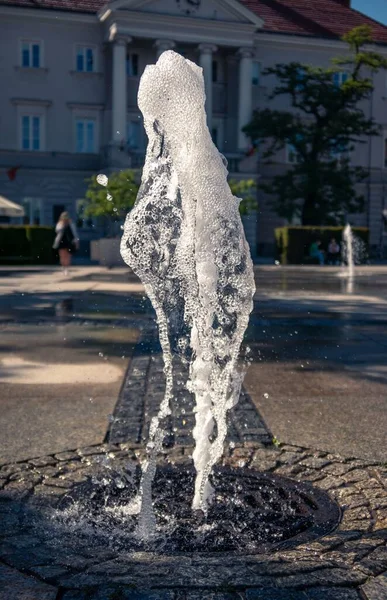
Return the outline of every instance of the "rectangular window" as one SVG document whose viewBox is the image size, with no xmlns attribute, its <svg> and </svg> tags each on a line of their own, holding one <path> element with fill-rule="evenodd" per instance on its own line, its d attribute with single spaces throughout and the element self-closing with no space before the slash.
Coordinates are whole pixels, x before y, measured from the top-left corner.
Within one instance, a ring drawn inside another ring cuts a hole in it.
<svg viewBox="0 0 387 600">
<path fill-rule="evenodd" d="M 140 132 L 141 130 L 139 121 L 133 121 L 128 121 L 127 134 L 127 143 L 129 148 L 136 149 L 140 148 Z"/>
<path fill-rule="evenodd" d="M 295 87 L 295 90 L 301 92 L 304 90 L 305 84 L 305 79 L 306 75 L 305 71 L 302 67 L 297 69 L 296 78 L 297 83 Z"/>
<path fill-rule="evenodd" d="M 289 164 L 295 164 L 299 162 L 298 154 L 294 145 L 288 143 L 286 147 L 286 162 Z"/>
<path fill-rule="evenodd" d="M 127 56 L 127 76 L 131 77 L 135 77 L 139 75 L 139 58 L 138 54 L 134 53 L 132 53 Z"/>
<path fill-rule="evenodd" d="M 212 63 L 212 81 L 213 83 L 217 83 L 219 80 L 219 68 L 218 62 L 217 60 L 213 60 Z"/>
<path fill-rule="evenodd" d="M 255 61 L 253 61 L 252 66 L 252 85 L 257 87 L 260 83 L 261 66 L 259 62 Z"/>
<path fill-rule="evenodd" d="M 339 165 L 343 165 L 348 157 L 348 146 L 343 143 L 337 143 L 337 140 L 331 139 L 332 147 L 330 154 L 330 160 L 335 160 Z"/>
<path fill-rule="evenodd" d="M 76 119 L 76 153 L 95 153 L 95 121 L 90 119 Z"/>
<path fill-rule="evenodd" d="M 42 217 L 43 213 L 42 206 L 42 200 L 39 198 L 27 197 L 22 198 L 22 205 L 24 209 L 25 213 L 23 220 L 24 224 L 38 225 L 42 225 Z"/>
<path fill-rule="evenodd" d="M 95 72 L 95 60 L 94 49 L 90 47 L 84 46 L 77 46 L 76 61 L 76 70 L 79 72 Z"/>
<path fill-rule="evenodd" d="M 336 87 L 341 87 L 348 79 L 348 73 L 344 72 L 337 72 L 333 74 L 333 82 Z"/>
<path fill-rule="evenodd" d="M 32 150 L 37 151 L 41 150 L 41 117 L 39 116 L 23 115 L 21 118 L 21 146 L 23 150 Z"/>
<path fill-rule="evenodd" d="M 21 45 L 21 66 L 28 68 L 41 68 L 41 47 L 40 42 L 24 40 Z"/>
</svg>

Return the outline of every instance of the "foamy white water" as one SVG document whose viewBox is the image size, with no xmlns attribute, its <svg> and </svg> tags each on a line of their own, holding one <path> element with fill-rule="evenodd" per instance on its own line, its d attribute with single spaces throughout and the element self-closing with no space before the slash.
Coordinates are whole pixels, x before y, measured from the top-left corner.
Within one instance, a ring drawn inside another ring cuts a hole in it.
<svg viewBox="0 0 387 600">
<path fill-rule="evenodd" d="M 193 507 L 206 510 L 212 491 L 208 478 L 214 465 L 221 457 L 227 431 L 226 422 L 227 411 L 238 401 L 243 376 L 238 367 L 239 350 L 252 308 L 255 289 L 252 261 L 238 210 L 239 200 L 232 195 L 227 182 L 226 161 L 214 146 L 206 123 L 204 82 L 201 68 L 173 51 L 167 51 L 161 55 L 156 65 L 148 66 L 141 79 L 138 100 L 148 138 L 148 145 L 141 185 L 136 203 L 126 220 L 121 245 L 122 257 L 141 279 L 156 311 L 161 345 L 163 350 L 166 381 L 165 395 L 157 417 L 152 421 L 141 487 L 140 534 L 145 537 L 155 528 L 151 499 L 151 487 L 156 467 L 156 456 L 161 449 L 164 435 L 163 422 L 170 412 L 169 404 L 173 388 L 173 365 L 172 340 L 181 350 L 188 346 L 192 352 L 188 388 L 195 394 L 196 408 L 194 463 L 197 472 Z"/>
</svg>

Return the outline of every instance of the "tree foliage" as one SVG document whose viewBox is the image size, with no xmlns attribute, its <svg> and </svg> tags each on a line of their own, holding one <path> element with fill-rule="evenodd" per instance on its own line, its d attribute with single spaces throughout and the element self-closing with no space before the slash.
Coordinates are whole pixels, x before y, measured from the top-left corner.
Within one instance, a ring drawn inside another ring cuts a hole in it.
<svg viewBox="0 0 387 600">
<path fill-rule="evenodd" d="M 228 181 L 230 188 L 233 195 L 241 199 L 239 206 L 239 210 L 241 215 L 246 215 L 253 211 L 257 209 L 257 187 L 255 179 L 243 179 L 239 180 L 231 179 Z"/>
<path fill-rule="evenodd" d="M 107 186 L 101 185 L 97 179 L 97 174 L 88 179 L 88 186 L 82 208 L 82 215 L 85 217 L 104 217 L 111 221 L 122 221 L 134 205 L 138 193 L 139 185 L 136 179 L 136 173 L 132 170 L 114 172 L 109 176 Z M 257 205 L 257 193 L 255 180 L 251 179 L 236 180 L 232 179 L 229 183 L 232 194 L 241 199 L 239 207 L 241 214 L 248 214 L 251 210 L 255 210 Z"/>
<path fill-rule="evenodd" d="M 379 128 L 373 118 L 365 114 L 361 106 L 362 101 L 369 99 L 373 89 L 372 74 L 381 69 L 387 68 L 387 60 L 366 46 L 372 42 L 371 29 L 367 26 L 359 26 L 348 33 L 342 38 L 348 45 L 348 55 L 333 59 L 331 68 L 322 68 L 300 63 L 278 64 L 264 71 L 264 75 L 276 77 L 277 83 L 269 99 L 274 100 L 282 95 L 290 98 L 291 110 L 264 109 L 255 111 L 252 120 L 243 130 L 252 139 L 264 144 L 263 159 L 268 163 L 275 154 L 287 146 L 293 150 L 294 163 L 283 173 L 273 177 L 270 183 L 264 182 L 259 187 L 272 196 L 272 205 L 277 214 L 290 220 L 297 216 L 304 225 L 333 224 L 342 221 L 346 213 L 354 213 L 362 209 L 364 199 L 356 193 L 356 184 L 367 177 L 367 171 L 360 167 L 351 165 L 350 154 L 357 143 L 365 143 L 365 137 L 379 134 Z M 347 73 L 345 80 L 339 81 L 341 72 Z"/>
<path fill-rule="evenodd" d="M 87 180 L 89 185 L 87 190 L 83 208 L 83 214 L 87 217 L 107 217 L 111 220 L 116 221 L 122 220 L 134 205 L 137 196 L 139 185 L 136 179 L 136 173 L 132 170 L 114 171 L 109 175 L 107 185 L 105 186 L 98 182 L 96 174 Z"/>
</svg>

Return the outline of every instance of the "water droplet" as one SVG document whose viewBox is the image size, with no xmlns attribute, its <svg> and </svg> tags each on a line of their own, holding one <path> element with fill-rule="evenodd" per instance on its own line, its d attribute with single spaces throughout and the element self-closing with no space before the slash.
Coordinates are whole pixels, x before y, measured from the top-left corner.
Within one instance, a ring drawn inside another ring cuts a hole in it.
<svg viewBox="0 0 387 600">
<path fill-rule="evenodd" d="M 96 179 L 99 184 L 106 187 L 108 183 L 108 177 L 104 174 L 98 174 Z"/>
</svg>

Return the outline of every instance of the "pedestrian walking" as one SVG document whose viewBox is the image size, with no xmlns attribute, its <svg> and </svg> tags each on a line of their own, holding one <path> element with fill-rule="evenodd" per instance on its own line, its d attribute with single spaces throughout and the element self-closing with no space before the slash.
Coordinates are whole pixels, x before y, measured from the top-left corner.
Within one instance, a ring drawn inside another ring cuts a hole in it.
<svg viewBox="0 0 387 600">
<path fill-rule="evenodd" d="M 63 269 L 65 275 L 67 275 L 71 264 L 72 256 L 79 248 L 79 240 L 76 228 L 69 216 L 68 212 L 63 212 L 60 216 L 55 229 L 56 235 L 53 246 L 54 250 L 58 250 L 60 263 Z"/>
</svg>

